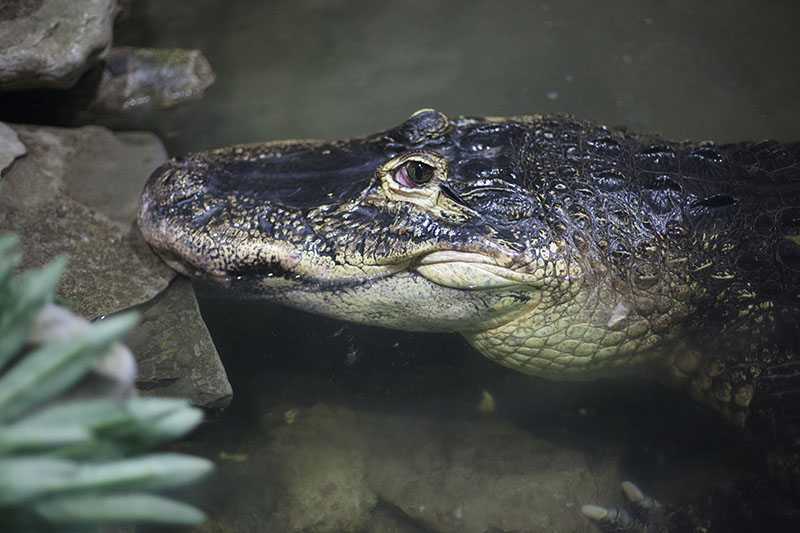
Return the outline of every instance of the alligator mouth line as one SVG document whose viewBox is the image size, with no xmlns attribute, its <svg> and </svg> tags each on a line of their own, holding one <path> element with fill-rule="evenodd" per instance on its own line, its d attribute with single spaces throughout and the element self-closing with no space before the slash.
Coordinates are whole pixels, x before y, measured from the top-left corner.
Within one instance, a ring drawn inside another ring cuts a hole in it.
<svg viewBox="0 0 800 533">
<path fill-rule="evenodd" d="M 220 283 L 249 278 L 283 280 L 306 283 L 339 285 L 358 284 L 372 279 L 390 276 L 406 271 L 413 271 L 433 266 L 451 265 L 472 265 L 507 272 L 510 278 L 515 272 L 491 257 L 479 253 L 454 250 L 438 250 L 424 253 L 395 262 L 380 264 L 381 270 L 366 272 L 362 275 L 346 275 L 339 277 L 317 277 L 287 265 L 287 261 L 274 260 L 260 264 L 257 268 L 250 267 L 245 269 L 216 273 L 205 271 L 187 262 L 177 255 L 165 249 L 161 254 L 173 268 L 189 276 Z M 299 260 L 293 261 L 299 264 Z"/>
<path fill-rule="evenodd" d="M 277 289 L 292 286 L 313 286 L 321 289 L 355 287 L 400 274 L 405 273 L 412 276 L 424 278 L 433 283 L 447 287 L 467 290 L 533 283 L 535 280 L 529 275 L 522 274 L 498 262 L 495 258 L 478 253 L 453 250 L 436 250 L 397 262 L 381 265 L 381 269 L 361 275 L 344 275 L 340 277 L 316 277 L 288 267 L 282 261 L 273 261 L 260 265 L 258 271 L 227 272 L 223 275 L 217 275 L 206 272 L 197 272 L 194 276 L 211 283 L 226 285 L 257 283 L 265 287 L 273 286 Z"/>
</svg>

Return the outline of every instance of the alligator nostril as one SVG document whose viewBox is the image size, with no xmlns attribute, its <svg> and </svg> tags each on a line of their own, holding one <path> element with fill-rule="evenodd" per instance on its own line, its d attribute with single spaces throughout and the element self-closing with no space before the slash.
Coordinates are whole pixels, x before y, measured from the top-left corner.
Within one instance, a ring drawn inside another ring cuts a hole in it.
<svg viewBox="0 0 800 533">
<path fill-rule="evenodd" d="M 169 162 L 156 170 L 147 188 L 152 196 L 161 196 L 161 200 L 171 204 L 175 204 L 196 198 L 207 190 L 206 171 L 193 166 L 181 165 L 175 165 L 175 162 Z M 165 194 L 158 195 L 159 190 Z"/>
<path fill-rule="evenodd" d="M 205 175 L 188 170 L 176 175 L 176 179 L 174 182 L 173 195 L 174 200 L 178 202 L 196 198 L 199 195 L 205 192 L 206 188 L 206 184 L 204 179 Z"/>
</svg>

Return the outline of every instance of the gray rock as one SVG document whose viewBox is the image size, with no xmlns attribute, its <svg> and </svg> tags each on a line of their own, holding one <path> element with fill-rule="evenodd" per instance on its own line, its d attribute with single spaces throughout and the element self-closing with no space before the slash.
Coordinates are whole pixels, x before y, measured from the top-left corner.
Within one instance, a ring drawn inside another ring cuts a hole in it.
<svg viewBox="0 0 800 533">
<path fill-rule="evenodd" d="M 11 122 L 25 123 L 30 122 L 57 125 L 78 125 L 93 123 L 113 126 L 122 123 L 128 113 L 169 107 L 190 100 L 202 97 L 205 91 L 216 79 L 210 65 L 199 50 L 134 48 L 130 47 L 112 47 L 102 62 L 85 73 L 74 86 L 66 90 L 56 89 L 45 89 L 5 93 L 0 100 L 0 116 Z"/>
<path fill-rule="evenodd" d="M 117 8 L 115 0 L 17 0 L 0 4 L 0 90 L 15 90 L 35 88 L 67 88 L 73 85 L 84 72 L 103 58 L 111 43 L 112 28 Z"/>
<path fill-rule="evenodd" d="M 140 323 L 125 339 L 136 355 L 138 363 L 137 387 L 144 396 L 176 397 L 187 398 L 196 406 L 215 409 L 226 407 L 232 398 L 232 389 L 204 322 L 202 321 L 190 282 L 184 278 L 178 278 L 171 285 L 168 290 L 153 301 L 145 305 Z"/>
<path fill-rule="evenodd" d="M 25 146 L 20 141 L 15 131 L 5 124 L 0 123 L 0 177 L 3 171 L 11 165 L 15 159 L 27 153 Z"/>
<path fill-rule="evenodd" d="M 139 233 L 135 220 L 139 196 L 145 180 L 155 168 L 166 160 L 166 153 L 160 141 L 150 133 L 113 133 L 104 128 L 92 126 L 76 129 L 14 125 L 9 128 L 17 135 L 8 144 L 0 144 L 0 153 L 10 153 L 12 143 L 21 141 L 28 152 L 27 156 L 14 162 L 0 181 L 0 233 L 11 232 L 18 234 L 23 255 L 22 269 L 39 267 L 60 254 L 68 254 L 69 260 L 56 293 L 77 313 L 91 319 L 148 302 L 165 290 L 175 275 L 150 249 Z M 145 306 L 142 322 L 130 335 L 129 339 L 140 364 L 138 385 L 160 395 L 188 397 L 198 406 L 224 407 L 231 399 L 231 388 L 210 337 L 201 319 L 189 282 L 181 279 L 155 302 Z"/>
<path fill-rule="evenodd" d="M 23 259 L 22 268 L 39 267 L 63 252 L 70 258 L 57 292 L 76 312 L 89 319 L 115 312 L 149 300 L 165 288 L 174 275 L 152 252 L 139 234 L 134 221 L 139 194 L 146 178 L 166 157 L 163 146 L 154 135 L 146 133 L 113 134 L 105 128 L 91 127 L 68 129 L 12 125 L 29 154 L 16 161 L 3 177 L 0 198 L 0 231 L 20 234 Z"/>
<path fill-rule="evenodd" d="M 298 410 L 296 417 L 288 418 L 291 423 L 276 429 L 268 452 L 279 467 L 283 485 L 278 503 L 277 514 L 288 523 L 292 531 L 324 532 L 365 531 L 377 499 L 367 480 L 365 446 L 356 430 L 356 419 L 351 410 L 319 404 L 309 409 Z"/>
</svg>

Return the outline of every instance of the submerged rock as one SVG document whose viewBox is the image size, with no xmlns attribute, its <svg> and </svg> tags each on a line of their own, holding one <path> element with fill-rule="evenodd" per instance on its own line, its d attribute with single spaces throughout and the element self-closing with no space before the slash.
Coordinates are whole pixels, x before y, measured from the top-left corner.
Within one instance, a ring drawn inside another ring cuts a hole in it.
<svg viewBox="0 0 800 533">
<path fill-rule="evenodd" d="M 383 409 L 350 408 L 345 405 L 351 398 L 333 396 L 330 401 L 309 407 L 273 406 L 262 415 L 262 425 L 270 431 L 267 439 L 257 427 L 238 428 L 235 452 L 243 456 L 243 463 L 222 465 L 228 484 L 262 487 L 263 502 L 244 504 L 231 495 L 233 514 L 219 519 L 233 530 L 245 528 L 243 517 L 252 515 L 269 530 L 294 531 L 347 531 L 411 533 L 424 531 L 478 533 L 489 531 L 583 531 L 589 526 L 580 512 L 581 504 L 602 497 L 614 498 L 619 490 L 622 452 L 620 448 L 582 449 L 566 444 L 564 435 L 535 435 L 511 422 L 484 415 L 451 419 L 417 413 L 387 412 Z"/>
<path fill-rule="evenodd" d="M 111 49 L 104 63 L 101 79 L 96 91 L 91 110 L 97 112 L 118 112 L 141 106 L 168 107 L 181 101 L 200 97 L 203 93 L 215 80 L 215 76 L 208 62 L 199 50 L 167 49 L 152 49 L 128 47 L 116 47 Z"/>
<path fill-rule="evenodd" d="M 111 123 L 129 111 L 164 108 L 201 97 L 206 89 L 216 80 L 210 65 L 200 51 L 179 49 L 155 49 L 128 47 L 113 47 L 108 53 L 104 61 L 84 74 L 74 86 L 67 90 L 46 89 L 5 93 L 0 100 L 0 119 L 16 122 L 28 122 L 67 125 L 84 124 L 98 120 L 104 123 Z"/>
<path fill-rule="evenodd" d="M 586 529 L 586 523 L 579 511 L 582 502 L 595 500 L 601 493 L 613 498 L 620 480 L 618 476 L 619 466 L 611 456 L 588 458 L 585 454 L 546 437 L 538 437 L 511 424 L 489 418 L 464 421 L 413 417 L 387 417 L 383 414 L 359 413 L 359 425 L 362 438 L 369 444 L 368 467 L 370 484 L 383 500 L 407 516 L 410 522 L 423 525 L 426 530 L 446 532 L 523 531 L 574 531 Z M 612 488 L 613 492 L 598 491 L 603 487 Z"/>
<path fill-rule="evenodd" d="M 323 532 L 362 531 L 366 528 L 378 499 L 367 481 L 365 446 L 356 430 L 356 418 L 350 410 L 320 405 L 299 411 L 286 425 L 276 429 L 268 451 L 278 466 L 283 484 L 278 502 L 277 514 L 295 531 Z"/>
<path fill-rule="evenodd" d="M 115 0 L 14 0 L 0 3 L 0 90 L 4 91 L 37 88 L 67 88 L 72 86 L 86 70 L 99 62 L 107 52 L 112 38 L 112 29 L 118 5 Z"/>
</svg>

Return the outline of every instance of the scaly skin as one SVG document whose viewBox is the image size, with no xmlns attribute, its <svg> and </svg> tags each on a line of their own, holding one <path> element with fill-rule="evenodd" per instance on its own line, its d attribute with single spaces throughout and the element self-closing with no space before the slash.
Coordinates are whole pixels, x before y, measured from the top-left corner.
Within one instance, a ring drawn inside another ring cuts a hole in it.
<svg viewBox="0 0 800 533">
<path fill-rule="evenodd" d="M 176 269 L 209 283 L 343 319 L 408 330 L 459 331 L 484 355 L 511 368 L 548 378 L 580 380 L 634 373 L 685 388 L 741 426 L 753 417 L 769 423 L 785 417 L 796 383 L 800 285 L 800 145 L 766 142 L 719 145 L 668 141 L 565 116 L 452 119 L 425 109 L 395 128 L 360 139 L 339 142 L 289 141 L 232 147 L 173 159 L 152 174 L 141 199 L 140 226 L 147 240 Z M 413 165 L 428 172 L 423 184 L 410 182 L 406 174 Z"/>
</svg>

